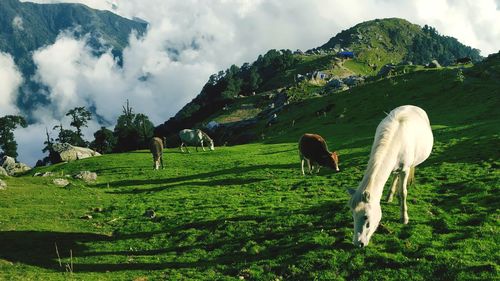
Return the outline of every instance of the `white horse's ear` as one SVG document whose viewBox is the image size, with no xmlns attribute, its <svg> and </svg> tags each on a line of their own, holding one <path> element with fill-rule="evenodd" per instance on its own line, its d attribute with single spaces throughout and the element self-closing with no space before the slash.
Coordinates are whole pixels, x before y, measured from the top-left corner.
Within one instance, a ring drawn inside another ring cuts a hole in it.
<svg viewBox="0 0 500 281">
<path fill-rule="evenodd" d="M 351 188 L 349 188 L 348 191 L 348 192 L 351 196 L 357 191 Z"/>
<path fill-rule="evenodd" d="M 363 202 L 368 203 L 370 198 L 370 193 L 366 191 L 363 192 L 363 196 L 362 198 Z"/>
</svg>

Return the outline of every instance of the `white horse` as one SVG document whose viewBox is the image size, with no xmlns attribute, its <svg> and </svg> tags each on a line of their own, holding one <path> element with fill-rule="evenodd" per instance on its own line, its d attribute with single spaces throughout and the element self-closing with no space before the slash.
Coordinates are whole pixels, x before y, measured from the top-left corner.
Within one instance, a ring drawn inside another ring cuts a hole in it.
<svg viewBox="0 0 500 281">
<path fill-rule="evenodd" d="M 179 132 L 179 136 L 181 140 L 180 150 L 184 153 L 183 147 L 186 147 L 186 151 L 189 152 L 187 145 L 191 145 L 195 146 L 197 152 L 198 150 L 198 146 L 202 146 L 201 147 L 205 152 L 204 144 L 208 145 L 209 149 L 213 151 L 214 149 L 214 143 L 212 139 L 205 133 L 202 131 L 198 129 L 194 130 L 188 129 L 184 129 Z"/>
<path fill-rule="evenodd" d="M 351 198 L 349 203 L 354 221 L 354 233 L 353 242 L 356 246 L 363 247 L 368 245 L 369 241 L 379 224 L 382 215 L 380 203 L 384 185 L 393 171 L 396 175 L 389 196 L 391 200 L 397 186 L 399 192 L 402 223 L 407 224 L 409 220 L 406 201 L 407 195 L 407 184 L 414 168 L 427 159 L 431 152 L 433 144 L 433 136 L 426 112 L 419 107 L 408 105 L 395 108 L 378 125 L 367 168 L 363 178 L 357 190 L 350 189 Z"/>
</svg>

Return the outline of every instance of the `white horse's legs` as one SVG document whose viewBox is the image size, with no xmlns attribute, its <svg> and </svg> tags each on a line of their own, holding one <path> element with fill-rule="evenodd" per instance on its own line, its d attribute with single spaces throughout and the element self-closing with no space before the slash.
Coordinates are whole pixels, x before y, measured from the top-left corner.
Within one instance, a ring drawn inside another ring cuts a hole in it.
<svg viewBox="0 0 500 281">
<path fill-rule="evenodd" d="M 393 201 L 393 197 L 397 189 L 398 184 L 399 174 L 395 176 L 389 192 L 386 199 L 387 202 L 391 202 Z"/>
<path fill-rule="evenodd" d="M 312 168 L 313 166 L 310 160 L 306 158 L 307 163 L 308 167 L 308 173 L 311 174 L 312 174 Z"/>
<path fill-rule="evenodd" d="M 181 144 L 181 151 L 184 152 L 184 149 L 183 151 L 182 147 L 185 147 L 186 148 L 186 152 L 190 153 L 188 149 L 188 146 L 184 143 Z"/>
<path fill-rule="evenodd" d="M 201 140 L 200 143 L 202 150 L 205 151 L 205 149 L 203 145 L 203 140 Z"/>
<path fill-rule="evenodd" d="M 401 219 L 404 224 L 408 224 L 409 220 L 407 202 L 406 203 L 407 195 L 407 186 L 408 180 L 410 173 L 409 169 L 405 170 L 403 170 L 399 175 L 399 183 L 400 203 Z"/>
</svg>

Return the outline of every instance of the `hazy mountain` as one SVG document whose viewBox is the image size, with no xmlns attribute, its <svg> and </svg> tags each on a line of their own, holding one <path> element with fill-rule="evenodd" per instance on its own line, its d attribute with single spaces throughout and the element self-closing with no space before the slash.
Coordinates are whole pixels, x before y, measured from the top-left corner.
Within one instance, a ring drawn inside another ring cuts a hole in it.
<svg viewBox="0 0 500 281">
<path fill-rule="evenodd" d="M 144 33 L 148 25 L 143 21 L 125 19 L 108 11 L 95 10 L 80 4 L 38 4 L 27 2 L 21 2 L 17 0 L 1 0 L 0 5 L 0 51 L 11 55 L 24 76 L 28 78 L 34 74 L 35 68 L 32 57 L 32 52 L 46 45 L 53 44 L 60 33 L 66 30 L 70 30 L 78 37 L 86 35 L 90 36 L 89 43 L 97 53 L 104 47 L 112 47 L 115 57 L 121 58 L 121 53 L 127 44 L 130 33 L 135 30 L 140 34 Z M 41 96 L 36 94 L 39 86 L 32 83 L 21 90 L 18 106 L 24 109 L 30 108 L 34 102 L 40 101 Z M 35 95 L 28 95 L 27 92 L 35 92 Z"/>
</svg>

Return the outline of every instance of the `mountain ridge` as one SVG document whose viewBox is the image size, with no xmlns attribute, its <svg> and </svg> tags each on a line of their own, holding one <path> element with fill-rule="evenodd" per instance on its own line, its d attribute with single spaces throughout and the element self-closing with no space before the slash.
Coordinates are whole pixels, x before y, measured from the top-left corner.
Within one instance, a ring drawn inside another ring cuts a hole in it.
<svg viewBox="0 0 500 281">
<path fill-rule="evenodd" d="M 21 2 L 17 0 L 2 0 L 0 4 L 0 51 L 11 55 L 24 77 L 28 87 L 21 87 L 18 102 L 19 107 L 27 111 L 37 103 L 43 102 L 43 95 L 37 93 L 41 87 L 29 79 L 36 71 L 32 56 L 33 52 L 40 48 L 54 43 L 62 31 L 73 30 L 74 35 L 78 38 L 90 34 L 89 44 L 96 50 L 104 48 L 112 48 L 112 52 L 121 64 L 122 50 L 127 46 L 130 33 L 134 30 L 140 35 L 146 33 L 147 25 L 146 23 L 123 18 L 111 12 L 92 9 L 82 4 L 63 3 L 51 4 L 39 4 L 28 2 Z"/>
</svg>

